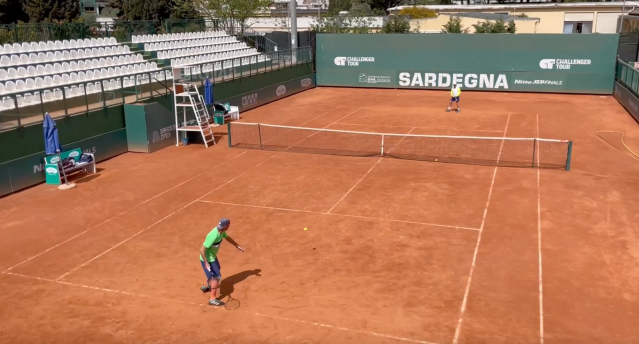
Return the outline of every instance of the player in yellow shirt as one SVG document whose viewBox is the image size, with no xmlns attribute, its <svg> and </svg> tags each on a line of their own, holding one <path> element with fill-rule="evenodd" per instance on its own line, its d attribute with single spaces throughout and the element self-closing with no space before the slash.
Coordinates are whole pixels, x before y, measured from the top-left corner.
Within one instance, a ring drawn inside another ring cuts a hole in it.
<svg viewBox="0 0 639 344">
<path fill-rule="evenodd" d="M 459 105 L 461 90 L 459 86 L 455 84 L 454 83 L 450 93 L 451 95 L 451 99 L 448 107 L 446 111 L 446 112 L 450 112 L 453 102 L 456 102 L 456 111 L 457 113 L 461 112 L 461 109 Z"/>
</svg>

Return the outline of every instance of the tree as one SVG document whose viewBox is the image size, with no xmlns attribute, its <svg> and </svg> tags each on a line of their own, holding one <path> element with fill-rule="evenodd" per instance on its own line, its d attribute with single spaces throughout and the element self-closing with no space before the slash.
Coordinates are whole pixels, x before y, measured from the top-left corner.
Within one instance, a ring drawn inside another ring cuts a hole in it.
<svg viewBox="0 0 639 344">
<path fill-rule="evenodd" d="M 442 33 L 451 33 L 464 34 L 468 33 L 469 29 L 467 28 L 463 28 L 463 26 L 461 23 L 461 18 L 457 16 L 451 16 L 448 22 L 442 26 L 441 34 Z"/>
<path fill-rule="evenodd" d="M 195 0 L 196 7 L 203 11 L 206 17 L 211 20 L 217 20 L 221 26 L 232 32 L 236 32 L 243 33 L 245 29 L 249 27 L 247 24 L 248 19 L 254 17 L 263 12 L 268 10 L 272 0 Z"/>
<path fill-rule="evenodd" d="M 402 0 L 367 0 L 373 10 L 378 9 L 382 9 L 385 13 L 388 8 L 395 7 L 401 4 Z"/>
<path fill-rule="evenodd" d="M 29 20 L 28 16 L 26 14 L 23 9 L 22 0 L 0 0 L 0 24 L 8 24 L 15 23 L 19 21 L 25 22 Z"/>
<path fill-rule="evenodd" d="M 436 18 L 437 17 L 437 13 L 433 10 L 427 8 L 414 6 L 412 7 L 403 8 L 399 13 L 399 15 L 408 16 L 412 19 L 432 18 Z"/>
<path fill-rule="evenodd" d="M 34 22 L 70 21 L 76 20 L 80 15 L 79 1 L 75 0 L 23 0 L 23 4 L 24 12 L 29 16 L 29 21 Z"/>
<path fill-rule="evenodd" d="M 316 22 L 311 24 L 311 30 L 320 33 L 356 33 L 360 34 L 369 33 L 371 29 L 370 27 L 373 21 L 373 19 L 369 17 L 357 17 L 349 15 L 340 16 L 339 14 L 335 16 L 326 16 L 319 18 L 315 18 Z"/>
<path fill-rule="evenodd" d="M 471 25 L 475 28 L 475 33 L 515 33 L 516 29 L 514 21 L 510 21 L 507 26 L 505 22 L 501 18 L 493 22 L 486 20 L 486 21 Z"/>
<path fill-rule="evenodd" d="M 351 9 L 350 7 L 349 14 L 352 16 L 363 17 L 368 16 L 372 16 L 373 12 L 370 5 L 366 1 L 362 0 L 352 0 Z"/>
<path fill-rule="evenodd" d="M 339 12 L 344 11 L 348 11 L 351 7 L 351 1 L 349 0 L 330 0 L 329 2 L 328 11 L 329 15 L 337 15 Z"/>
<path fill-rule="evenodd" d="M 410 24 L 408 20 L 403 17 L 399 16 L 390 16 L 382 28 L 382 33 L 408 33 L 410 30 Z"/>
<path fill-rule="evenodd" d="M 194 1 L 184 0 L 112 0 L 108 6 L 115 10 L 118 18 L 124 21 L 149 20 L 160 21 L 166 19 L 196 19 L 201 17 L 195 6 Z"/>
</svg>

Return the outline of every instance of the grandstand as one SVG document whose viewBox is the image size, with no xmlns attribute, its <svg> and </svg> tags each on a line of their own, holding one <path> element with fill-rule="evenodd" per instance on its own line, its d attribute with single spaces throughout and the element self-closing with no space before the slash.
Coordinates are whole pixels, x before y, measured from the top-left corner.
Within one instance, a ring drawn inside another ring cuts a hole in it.
<svg viewBox="0 0 639 344">
<path fill-rule="evenodd" d="M 41 121 L 45 112 L 57 117 L 83 112 L 112 104 L 119 97 L 119 104 L 135 102 L 145 93 L 149 95 L 154 92 L 164 94 L 170 91 L 173 74 L 170 67 L 182 67 L 184 76 L 215 79 L 215 72 L 222 75 L 222 80 L 226 80 L 225 73 L 235 75 L 234 68 L 271 61 L 271 57 L 258 52 L 255 48 L 222 31 L 204 31 L 198 32 L 131 36 L 131 43 L 118 43 L 114 37 L 56 41 L 29 42 L 0 45 L 0 130 Z"/>
</svg>

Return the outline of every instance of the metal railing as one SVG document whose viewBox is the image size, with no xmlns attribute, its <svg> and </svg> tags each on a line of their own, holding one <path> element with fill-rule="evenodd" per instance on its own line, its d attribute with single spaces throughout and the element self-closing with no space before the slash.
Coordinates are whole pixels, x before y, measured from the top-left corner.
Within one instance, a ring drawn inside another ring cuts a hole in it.
<svg viewBox="0 0 639 344">
<path fill-rule="evenodd" d="M 27 90 L 4 94 L 0 100 L 0 131 L 11 130 L 19 127 L 41 123 L 46 112 L 54 118 L 85 114 L 89 112 L 113 106 L 128 104 L 159 97 L 171 97 L 173 82 L 173 74 L 172 67 L 166 67 L 161 69 L 133 74 L 116 76 L 101 79 Z M 238 57 L 198 64 L 180 67 L 182 78 L 201 86 L 208 77 L 213 83 L 219 83 L 312 62 L 311 47 L 305 47 L 300 49 L 276 52 L 250 57 Z"/>
<path fill-rule="evenodd" d="M 639 71 L 629 64 L 617 58 L 616 73 L 615 78 L 617 82 L 623 85 L 632 92 L 635 96 L 639 97 Z"/>
<path fill-rule="evenodd" d="M 237 39 L 244 42 L 248 45 L 255 48 L 260 52 L 265 53 L 269 53 L 278 51 L 278 44 L 266 37 L 265 34 L 252 31 L 245 31 L 243 35 L 241 34 L 236 34 Z"/>
</svg>

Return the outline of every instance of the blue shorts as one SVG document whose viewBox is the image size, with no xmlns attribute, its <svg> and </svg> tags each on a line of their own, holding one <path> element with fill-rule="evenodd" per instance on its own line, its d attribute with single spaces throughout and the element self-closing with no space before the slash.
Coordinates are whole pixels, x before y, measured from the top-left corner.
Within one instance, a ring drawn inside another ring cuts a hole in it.
<svg viewBox="0 0 639 344">
<path fill-rule="evenodd" d="M 217 259 L 213 262 L 206 262 L 201 260 L 201 264 L 205 274 L 208 281 L 212 279 L 221 279 L 221 269 L 219 261 L 219 259 L 215 258 Z M 205 263 L 209 265 L 211 271 L 207 271 Z"/>
<path fill-rule="evenodd" d="M 459 102 L 459 98 L 461 97 L 451 97 L 451 102 Z"/>
</svg>

